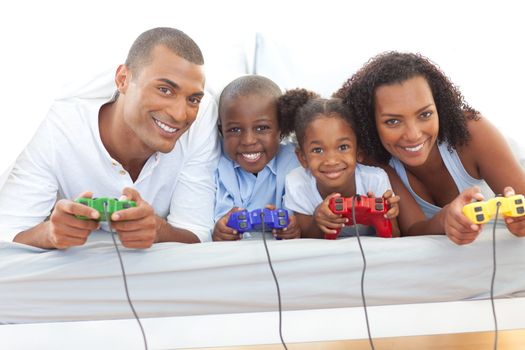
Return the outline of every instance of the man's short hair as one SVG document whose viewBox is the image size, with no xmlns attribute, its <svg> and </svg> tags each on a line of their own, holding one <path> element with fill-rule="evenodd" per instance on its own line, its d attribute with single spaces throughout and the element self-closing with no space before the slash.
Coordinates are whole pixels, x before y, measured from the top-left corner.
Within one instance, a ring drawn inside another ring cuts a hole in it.
<svg viewBox="0 0 525 350">
<path fill-rule="evenodd" d="M 186 34 L 178 29 L 166 27 L 157 27 L 144 32 L 135 40 L 130 49 L 126 58 L 125 65 L 133 72 L 139 71 L 142 67 L 150 62 L 152 50 L 159 45 L 163 45 L 177 55 L 188 61 L 198 65 L 203 65 L 204 61 L 202 53 L 197 44 Z"/>
</svg>

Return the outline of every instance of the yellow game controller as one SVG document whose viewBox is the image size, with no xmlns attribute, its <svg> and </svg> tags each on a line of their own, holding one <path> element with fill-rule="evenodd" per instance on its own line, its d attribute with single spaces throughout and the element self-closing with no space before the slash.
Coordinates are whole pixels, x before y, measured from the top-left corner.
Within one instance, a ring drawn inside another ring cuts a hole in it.
<svg viewBox="0 0 525 350">
<path fill-rule="evenodd" d="M 516 195 L 508 197 L 496 197 L 484 202 L 483 201 L 470 203 L 464 206 L 462 210 L 463 214 L 469 218 L 474 224 L 482 224 L 488 222 L 496 214 L 498 205 L 499 202 L 499 209 L 498 213 L 504 216 L 517 217 L 525 215 L 525 197 L 522 195 Z"/>
</svg>

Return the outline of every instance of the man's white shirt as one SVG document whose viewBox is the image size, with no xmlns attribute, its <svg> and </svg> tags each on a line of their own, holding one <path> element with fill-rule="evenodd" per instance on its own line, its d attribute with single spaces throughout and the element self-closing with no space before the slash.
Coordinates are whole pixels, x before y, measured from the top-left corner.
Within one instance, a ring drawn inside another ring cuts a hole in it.
<svg viewBox="0 0 525 350">
<path fill-rule="evenodd" d="M 170 153 L 155 153 L 147 161 L 135 183 L 122 165 L 111 157 L 103 145 L 100 136 L 98 118 L 100 108 L 109 99 L 86 99 L 74 98 L 57 101 L 53 106 L 30 143 L 18 158 L 0 193 L 0 239 L 11 241 L 18 233 L 36 226 L 49 216 L 57 200 L 61 198 L 74 199 L 83 191 L 92 191 L 95 197 L 107 197 L 120 198 L 123 187 L 133 187 L 155 210 L 156 214 L 166 219 L 173 226 L 191 231 L 202 241 L 210 241 L 213 221 L 215 187 L 214 174 L 220 154 L 217 131 L 217 107 L 212 97 L 206 94 L 202 100 L 197 118 L 188 131 L 181 136 Z"/>
</svg>

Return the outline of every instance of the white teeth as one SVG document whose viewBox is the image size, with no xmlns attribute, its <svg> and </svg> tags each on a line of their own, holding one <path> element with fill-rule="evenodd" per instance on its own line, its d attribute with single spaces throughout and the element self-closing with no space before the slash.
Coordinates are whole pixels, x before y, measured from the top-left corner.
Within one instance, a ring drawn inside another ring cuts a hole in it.
<svg viewBox="0 0 525 350">
<path fill-rule="evenodd" d="M 242 153 L 242 156 L 247 159 L 250 160 L 256 160 L 261 156 L 261 152 L 256 152 L 258 153 Z"/>
<path fill-rule="evenodd" d="M 423 143 L 419 145 L 414 147 L 405 147 L 404 149 L 410 152 L 416 152 L 422 149 L 424 145 Z"/>
<path fill-rule="evenodd" d="M 163 130 L 167 132 L 172 133 L 176 132 L 179 129 L 170 127 L 169 126 L 163 123 L 156 119 L 154 119 L 155 123 Z"/>
</svg>

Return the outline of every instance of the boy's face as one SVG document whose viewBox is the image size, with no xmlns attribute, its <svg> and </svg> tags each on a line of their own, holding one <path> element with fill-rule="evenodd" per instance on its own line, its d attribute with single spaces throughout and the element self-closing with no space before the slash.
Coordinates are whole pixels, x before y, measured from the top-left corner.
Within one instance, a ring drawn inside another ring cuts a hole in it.
<svg viewBox="0 0 525 350">
<path fill-rule="evenodd" d="M 273 159 L 278 151 L 280 142 L 280 131 L 277 116 L 277 107 L 275 98 L 270 96 L 258 95 L 253 94 L 245 96 L 239 96 L 232 99 L 226 99 L 220 107 L 221 123 L 221 129 L 224 141 L 224 149 L 229 158 L 236 162 L 246 171 L 255 174 L 261 171 L 270 160 Z"/>
<path fill-rule="evenodd" d="M 355 168 L 358 161 L 357 142 L 355 134 L 350 125 L 340 117 L 329 117 L 321 116 L 314 120 L 307 126 L 301 149 L 297 151 L 297 156 L 303 167 L 309 169 L 312 174 L 316 179 L 317 187 L 323 198 L 332 193 L 336 192 L 346 196 L 354 195 L 355 189 Z"/>
<path fill-rule="evenodd" d="M 119 67 L 116 78 L 120 94 L 119 99 L 123 98 L 123 122 L 131 130 L 129 142 L 133 144 L 138 140 L 145 153 L 161 152 L 166 153 L 171 151 L 182 134 L 187 131 L 196 118 L 203 92 L 205 79 L 202 66 L 192 63 L 180 57 L 164 46 L 160 45 L 152 50 L 150 61 L 133 73 L 125 66 Z"/>
<path fill-rule="evenodd" d="M 432 92 L 425 78 L 420 76 L 416 76 L 401 83 L 379 86 L 375 93 L 375 118 L 378 134 L 382 144 L 389 153 L 408 166 L 418 166 L 424 164 L 428 158 L 436 143 L 439 131 L 439 119 Z"/>
</svg>

